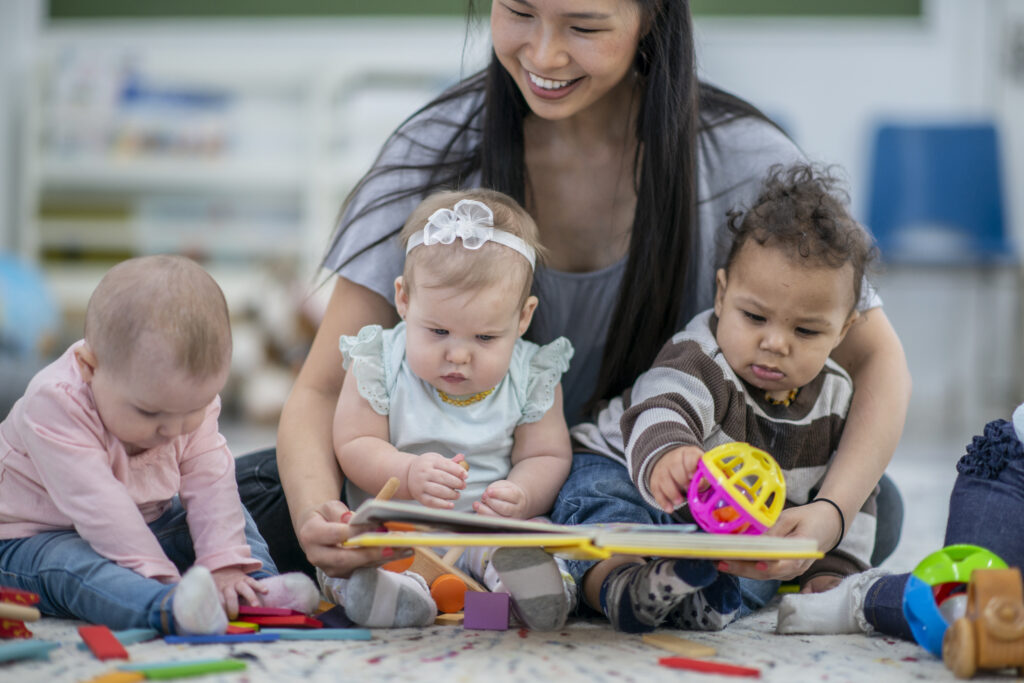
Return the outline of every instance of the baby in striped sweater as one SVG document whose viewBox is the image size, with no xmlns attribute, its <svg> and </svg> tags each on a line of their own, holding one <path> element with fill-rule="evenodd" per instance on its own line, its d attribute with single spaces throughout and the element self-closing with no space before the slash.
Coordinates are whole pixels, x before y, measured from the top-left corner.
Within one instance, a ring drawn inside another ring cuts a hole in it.
<svg viewBox="0 0 1024 683">
<path fill-rule="evenodd" d="M 875 254 L 870 236 L 852 218 L 834 189 L 834 179 L 810 165 L 774 169 L 753 208 L 729 218 L 733 241 L 723 267 L 717 271 L 714 307 L 699 315 L 665 344 L 654 364 L 623 395 L 610 401 L 594 422 L 577 426 L 572 432 L 576 452 L 597 453 L 621 463 L 632 482 L 630 498 L 604 507 L 619 519 L 591 519 L 587 522 L 620 521 L 655 523 L 689 521 L 685 493 L 703 452 L 723 443 L 743 440 L 774 455 L 787 480 L 787 508 L 769 534 L 813 537 L 827 556 L 815 562 L 794 560 L 788 570 L 807 591 L 827 590 L 844 576 L 869 567 L 875 532 L 875 486 L 871 466 L 843 481 L 829 472 L 854 391 L 849 374 L 829 357 L 865 309 L 872 307 L 873 292 L 862 293 L 865 269 Z M 661 560 L 633 561 L 577 566 L 587 603 L 605 613 L 617 629 L 634 632 L 652 630 L 663 624 L 673 628 L 717 629 L 750 610 L 742 598 L 748 592 L 737 576 L 780 578 L 764 563 Z M 842 487 L 863 492 L 860 511 L 847 520 L 834 499 Z M 774 594 L 777 581 L 757 581 L 765 594 Z"/>
</svg>

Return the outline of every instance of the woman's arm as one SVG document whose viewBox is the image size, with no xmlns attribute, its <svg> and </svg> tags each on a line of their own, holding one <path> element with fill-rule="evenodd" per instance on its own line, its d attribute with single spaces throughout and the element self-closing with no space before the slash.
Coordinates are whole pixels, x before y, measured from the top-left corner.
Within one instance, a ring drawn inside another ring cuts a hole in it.
<svg viewBox="0 0 1024 683">
<path fill-rule="evenodd" d="M 853 380 L 854 394 L 839 446 L 818 495 L 835 501 L 842 509 L 846 520 L 852 520 L 881 478 L 893 455 L 902 433 L 911 391 L 911 378 L 902 346 L 896 333 L 881 308 L 874 308 L 862 313 L 862 320 L 851 327 L 844 341 L 833 353 L 833 358 L 849 372 Z"/>
<path fill-rule="evenodd" d="M 506 479 L 490 484 L 474 507 L 479 513 L 526 519 L 549 512 L 561 487 L 567 478 L 572 463 L 572 451 L 568 428 L 564 417 L 561 384 L 555 388 L 555 397 L 552 405 L 540 420 L 520 425 L 514 432 L 514 443 L 511 455 L 512 467 Z"/>
<path fill-rule="evenodd" d="M 348 535 L 347 527 L 337 522 L 347 508 L 339 501 L 343 479 L 332 446 L 332 422 L 344 374 L 338 340 L 342 334 L 355 334 L 368 323 L 391 327 L 397 320 L 397 315 L 390 303 L 379 294 L 338 276 L 324 316 L 309 353 L 283 409 L 278 431 L 277 456 L 280 475 L 297 537 L 310 562 L 333 576 L 343 576 L 379 555 L 378 551 L 337 549 L 337 544 Z"/>
</svg>

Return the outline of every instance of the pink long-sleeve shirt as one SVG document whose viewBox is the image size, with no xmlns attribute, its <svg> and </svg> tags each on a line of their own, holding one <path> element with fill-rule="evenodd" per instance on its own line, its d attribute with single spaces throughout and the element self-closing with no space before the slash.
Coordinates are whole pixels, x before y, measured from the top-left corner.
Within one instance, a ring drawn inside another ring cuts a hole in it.
<svg viewBox="0 0 1024 683">
<path fill-rule="evenodd" d="M 198 563 L 212 570 L 233 566 L 250 573 L 262 565 L 252 556 L 244 535 L 244 518 L 234 476 L 234 460 L 218 427 L 219 397 L 209 405 L 200 429 L 137 455 L 128 455 L 122 443 L 106 430 L 97 411 L 90 386 L 83 380 L 73 354 L 80 341 L 34 377 L 22 398 L 17 401 L 0 427 L 0 539 L 20 538 L 48 531 L 73 529 L 101 555 L 144 576 L 170 583 L 181 577 L 147 525 L 167 510 L 174 495 L 179 494 L 184 507 Z"/>
</svg>

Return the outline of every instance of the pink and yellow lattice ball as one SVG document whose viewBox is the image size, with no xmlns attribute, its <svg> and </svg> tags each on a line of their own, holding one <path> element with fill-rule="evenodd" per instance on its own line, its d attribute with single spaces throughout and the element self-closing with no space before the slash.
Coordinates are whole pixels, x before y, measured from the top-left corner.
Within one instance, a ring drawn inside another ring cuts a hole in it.
<svg viewBox="0 0 1024 683">
<path fill-rule="evenodd" d="M 782 472 L 776 461 L 767 453 L 744 442 L 725 443 L 703 454 L 688 490 L 688 503 L 694 518 L 703 529 L 711 533 L 734 534 L 761 534 L 775 523 L 784 505 L 786 489 Z"/>
</svg>

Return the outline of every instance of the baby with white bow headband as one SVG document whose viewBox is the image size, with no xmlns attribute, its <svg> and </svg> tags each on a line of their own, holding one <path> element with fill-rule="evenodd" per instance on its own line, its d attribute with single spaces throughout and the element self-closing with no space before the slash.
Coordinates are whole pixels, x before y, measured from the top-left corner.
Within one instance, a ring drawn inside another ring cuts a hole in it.
<svg viewBox="0 0 1024 683">
<path fill-rule="evenodd" d="M 396 476 L 402 484 L 394 497 L 417 501 L 426 506 L 523 519 L 547 513 L 570 470 L 572 452 L 562 405 L 560 381 L 574 350 L 564 337 L 542 347 L 522 339 L 539 301 L 530 292 L 540 244 L 537 226 L 530 215 L 510 197 L 498 192 L 479 189 L 430 195 L 413 211 L 400 234 L 407 252 L 404 273 L 395 280 L 395 305 L 403 321 L 389 330 L 374 324 L 339 340 L 346 372 L 333 427 L 335 452 L 345 477 L 345 501 L 352 510 Z M 462 554 L 458 566 L 492 590 L 510 593 L 514 612 L 528 629 L 549 630 L 561 628 L 575 600 L 575 584 L 550 555 L 538 548 L 475 549 Z M 318 572 L 325 597 L 345 605 L 348 615 L 359 624 L 376 627 L 429 625 L 437 609 L 421 576 L 364 567 L 347 579 L 330 578 Z"/>
</svg>

